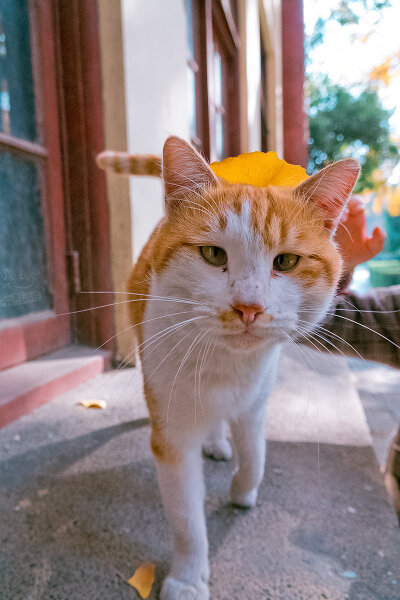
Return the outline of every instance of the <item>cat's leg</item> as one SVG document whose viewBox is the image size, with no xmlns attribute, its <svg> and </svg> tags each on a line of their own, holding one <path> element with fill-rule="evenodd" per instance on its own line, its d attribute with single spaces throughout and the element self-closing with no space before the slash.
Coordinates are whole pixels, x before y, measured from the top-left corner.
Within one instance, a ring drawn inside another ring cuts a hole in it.
<svg viewBox="0 0 400 600">
<path fill-rule="evenodd" d="M 174 548 L 171 570 L 163 585 L 161 593 L 161 600 L 208 600 L 209 596 L 208 585 L 209 574 L 208 555 L 208 546 L 204 508 L 204 499 L 205 491 L 202 470 L 202 460 L 200 446 L 170 451 L 169 456 L 164 453 L 158 456 L 156 452 L 158 479 L 165 511 L 173 530 Z"/>
<path fill-rule="evenodd" d="M 227 461 L 232 458 L 232 448 L 231 443 L 228 437 L 229 433 L 229 428 L 227 423 L 221 420 L 214 425 L 209 433 L 205 442 L 203 445 L 203 450 L 206 456 L 215 460 L 221 461 L 219 460 Z"/>
<path fill-rule="evenodd" d="M 236 505 L 246 508 L 250 508 L 256 504 L 258 489 L 263 477 L 265 464 L 266 446 L 266 439 L 263 429 L 263 425 L 265 409 L 265 401 L 255 406 L 250 410 L 238 416 L 236 420 L 231 423 L 231 429 L 238 468 L 233 478 L 230 491 L 231 497 L 231 501 Z"/>
</svg>

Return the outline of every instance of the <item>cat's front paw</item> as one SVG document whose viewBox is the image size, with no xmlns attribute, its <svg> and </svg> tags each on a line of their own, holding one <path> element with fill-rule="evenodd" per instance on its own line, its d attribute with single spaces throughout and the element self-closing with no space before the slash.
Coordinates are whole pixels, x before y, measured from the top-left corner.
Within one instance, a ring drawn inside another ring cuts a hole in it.
<svg viewBox="0 0 400 600">
<path fill-rule="evenodd" d="M 160 600 L 209 600 L 209 589 L 206 583 L 202 581 L 198 582 L 195 584 L 190 584 L 171 577 L 167 577 L 163 584 L 160 596 Z"/>
<path fill-rule="evenodd" d="M 230 492 L 231 502 L 236 506 L 243 508 L 253 508 L 256 504 L 258 493 L 258 488 L 254 488 L 250 490 L 245 490 L 241 488 L 239 480 L 234 477 L 232 483 Z"/>
<path fill-rule="evenodd" d="M 203 446 L 203 451 L 206 456 L 214 460 L 221 461 L 229 461 L 232 457 L 232 447 L 229 439 L 225 438 L 217 439 L 211 439 L 206 441 Z"/>
</svg>

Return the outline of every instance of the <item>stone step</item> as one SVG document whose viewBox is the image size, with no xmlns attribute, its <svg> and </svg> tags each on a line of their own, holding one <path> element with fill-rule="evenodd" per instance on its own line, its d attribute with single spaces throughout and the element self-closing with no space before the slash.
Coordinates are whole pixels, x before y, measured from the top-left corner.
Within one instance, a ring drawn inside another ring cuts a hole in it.
<svg viewBox="0 0 400 600">
<path fill-rule="evenodd" d="M 48 401 L 76 386 L 80 383 L 104 371 L 109 365 L 110 356 L 108 352 L 77 345 L 70 345 L 40 358 L 23 363 L 0 372 L 0 428 L 4 426 Z"/>
</svg>

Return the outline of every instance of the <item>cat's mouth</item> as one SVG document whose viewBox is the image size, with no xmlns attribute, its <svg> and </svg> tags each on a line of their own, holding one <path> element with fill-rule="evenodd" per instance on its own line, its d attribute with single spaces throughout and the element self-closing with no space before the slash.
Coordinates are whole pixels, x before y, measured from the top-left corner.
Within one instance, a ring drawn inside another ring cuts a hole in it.
<svg viewBox="0 0 400 600">
<path fill-rule="evenodd" d="M 238 348 L 247 348 L 251 347 L 256 346 L 266 341 L 266 336 L 248 328 L 238 331 L 237 330 L 229 332 L 225 331 L 220 335 L 224 341 L 228 346 Z"/>
<path fill-rule="evenodd" d="M 235 329 L 230 331 L 225 329 L 220 333 L 220 337 L 224 343 L 229 347 L 239 349 L 247 349 L 263 345 L 273 346 L 288 340 L 288 333 L 276 327 L 258 328 L 247 327 L 239 330 Z"/>
</svg>

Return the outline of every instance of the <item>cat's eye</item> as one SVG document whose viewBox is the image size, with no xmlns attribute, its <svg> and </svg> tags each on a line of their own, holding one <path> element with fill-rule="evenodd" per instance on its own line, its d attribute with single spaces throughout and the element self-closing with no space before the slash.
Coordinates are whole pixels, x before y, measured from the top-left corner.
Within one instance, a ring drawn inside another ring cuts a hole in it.
<svg viewBox="0 0 400 600">
<path fill-rule="evenodd" d="M 292 270 L 298 263 L 300 256 L 293 254 L 281 254 L 276 256 L 273 263 L 273 267 L 275 271 L 283 272 L 287 272 Z"/>
<path fill-rule="evenodd" d="M 227 260 L 227 253 L 222 248 L 215 246 L 200 246 L 199 248 L 201 256 L 203 257 L 206 262 L 212 265 L 217 266 L 222 266 L 226 264 Z"/>
</svg>

